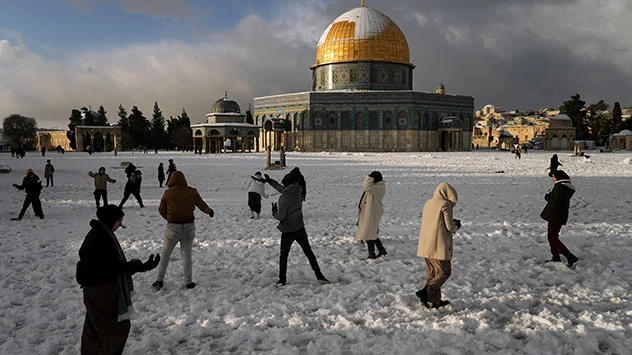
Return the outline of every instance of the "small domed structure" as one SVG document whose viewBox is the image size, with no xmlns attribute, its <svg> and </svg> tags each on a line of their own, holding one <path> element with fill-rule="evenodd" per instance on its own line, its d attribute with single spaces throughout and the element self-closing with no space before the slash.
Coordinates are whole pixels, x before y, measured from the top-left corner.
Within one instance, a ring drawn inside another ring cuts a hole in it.
<svg viewBox="0 0 632 355">
<path fill-rule="evenodd" d="M 568 116 L 564 114 L 560 114 L 551 118 L 549 124 L 549 128 L 562 128 L 573 127 L 573 125 L 572 121 L 569 116 Z"/>
<path fill-rule="evenodd" d="M 228 99 L 227 92 L 224 97 L 217 100 L 214 104 L 212 108 L 211 113 L 241 113 L 240 108 L 237 102 Z"/>
</svg>

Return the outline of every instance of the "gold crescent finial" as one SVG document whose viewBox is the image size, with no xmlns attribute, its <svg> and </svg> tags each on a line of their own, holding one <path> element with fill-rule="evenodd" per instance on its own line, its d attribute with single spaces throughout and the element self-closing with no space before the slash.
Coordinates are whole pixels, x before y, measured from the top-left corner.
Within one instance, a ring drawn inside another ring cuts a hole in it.
<svg viewBox="0 0 632 355">
<path fill-rule="evenodd" d="M 361 6 L 364 7 L 365 5 L 365 1 L 363 0 L 361 2 Z"/>
</svg>

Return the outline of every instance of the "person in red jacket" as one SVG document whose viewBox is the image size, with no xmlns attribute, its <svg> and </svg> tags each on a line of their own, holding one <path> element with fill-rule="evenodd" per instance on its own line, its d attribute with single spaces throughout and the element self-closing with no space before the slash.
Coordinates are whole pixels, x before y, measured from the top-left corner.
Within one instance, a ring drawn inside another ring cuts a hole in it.
<svg viewBox="0 0 632 355">
<path fill-rule="evenodd" d="M 194 212 L 196 207 L 212 218 L 214 216 L 214 212 L 203 200 L 196 189 L 188 186 L 185 176 L 181 171 L 174 171 L 168 180 L 167 184 L 168 190 L 165 191 L 161 199 L 159 207 L 159 212 L 162 217 L 167 220 L 167 225 L 163 241 L 162 258 L 160 263 L 156 280 L 152 286 L 158 290 L 162 288 L 166 272 L 171 254 L 176 245 L 180 242 L 180 248 L 183 264 L 186 288 L 190 289 L 196 286 L 192 278 L 192 248 L 195 235 Z"/>
</svg>

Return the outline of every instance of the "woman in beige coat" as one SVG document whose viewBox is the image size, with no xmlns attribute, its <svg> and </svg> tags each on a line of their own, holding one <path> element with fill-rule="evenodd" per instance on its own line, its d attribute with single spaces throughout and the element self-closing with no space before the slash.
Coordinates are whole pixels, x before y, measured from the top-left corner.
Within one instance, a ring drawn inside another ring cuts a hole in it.
<svg viewBox="0 0 632 355">
<path fill-rule="evenodd" d="M 447 183 L 442 182 L 437 187 L 432 198 L 426 202 L 423 209 L 417 256 L 425 258 L 427 277 L 426 286 L 415 293 L 426 308 L 438 308 L 449 304 L 449 301 L 441 300 L 441 287 L 451 275 L 451 263 L 453 247 L 452 235 L 460 228 L 460 220 L 453 220 L 453 208 L 457 202 L 457 194 L 454 188 Z"/>
<path fill-rule="evenodd" d="M 368 250 L 369 254 L 367 259 L 375 259 L 387 253 L 378 236 L 379 224 L 384 212 L 383 205 L 383 199 L 385 195 L 385 183 L 379 171 L 374 171 L 366 177 L 363 183 L 364 190 L 358 206 L 358 215 L 356 239 L 367 242 Z M 378 255 L 374 254 L 376 245 L 378 249 Z"/>
</svg>

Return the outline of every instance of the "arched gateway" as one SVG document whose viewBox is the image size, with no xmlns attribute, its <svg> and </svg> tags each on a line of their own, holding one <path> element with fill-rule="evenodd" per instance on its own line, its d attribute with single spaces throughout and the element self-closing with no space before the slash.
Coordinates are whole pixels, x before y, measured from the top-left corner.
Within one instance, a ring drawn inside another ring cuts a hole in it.
<svg viewBox="0 0 632 355">
<path fill-rule="evenodd" d="M 87 146 L 90 146 L 93 151 L 110 151 L 115 149 L 120 150 L 120 146 L 121 134 L 119 126 L 75 126 L 76 151 L 81 152 L 85 151 Z"/>
</svg>

